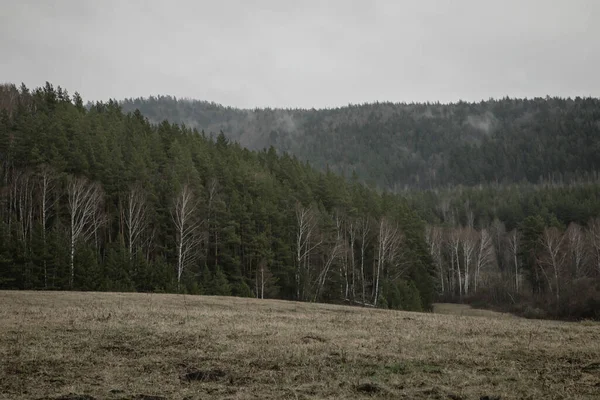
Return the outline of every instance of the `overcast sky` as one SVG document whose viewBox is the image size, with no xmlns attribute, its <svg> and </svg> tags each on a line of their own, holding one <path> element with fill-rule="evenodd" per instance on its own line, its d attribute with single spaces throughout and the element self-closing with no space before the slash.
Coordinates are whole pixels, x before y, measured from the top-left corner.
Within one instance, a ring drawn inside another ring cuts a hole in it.
<svg viewBox="0 0 600 400">
<path fill-rule="evenodd" d="M 504 96 L 529 97 L 550 95 L 571 96 L 600 96 L 600 0 L 516 0 L 306 1 L 93 0 L 0 0 L 0 80 L 36 87 L 47 81 L 81 93 L 85 101 L 164 94 L 207 100 L 238 107 L 285 106 L 324 107 L 376 101 L 437 101 L 478 100 Z"/>
</svg>

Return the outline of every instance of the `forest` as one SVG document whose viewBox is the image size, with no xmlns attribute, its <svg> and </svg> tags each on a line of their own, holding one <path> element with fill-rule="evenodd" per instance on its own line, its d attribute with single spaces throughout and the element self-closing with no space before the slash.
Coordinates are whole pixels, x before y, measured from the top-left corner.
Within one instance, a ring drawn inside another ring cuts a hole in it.
<svg viewBox="0 0 600 400">
<path fill-rule="evenodd" d="M 138 109 L 152 121 L 180 121 L 200 129 L 221 130 L 229 138 L 251 148 L 273 146 L 281 153 L 289 152 L 321 170 L 333 171 L 377 189 L 399 193 L 427 225 L 425 235 L 436 270 L 436 294 L 438 299 L 471 302 L 533 316 L 555 316 L 565 318 L 600 317 L 600 247 L 597 230 L 600 213 L 600 180 L 598 176 L 600 145 L 600 102 L 594 98 L 493 99 L 476 103 L 438 104 L 375 103 L 320 110 L 284 109 L 242 110 L 204 101 L 159 96 L 124 100 L 120 103 L 126 111 Z"/>
<path fill-rule="evenodd" d="M 252 149 L 261 149 L 273 145 L 278 151 L 288 152 L 322 170 L 328 168 L 349 178 L 355 173 L 363 183 L 397 192 L 407 188 L 433 189 L 492 184 L 541 183 L 549 181 L 566 183 L 582 180 L 597 180 L 600 164 L 600 100 L 595 98 L 576 98 L 492 99 L 476 103 L 460 102 L 452 104 L 428 103 L 374 103 L 318 110 L 292 109 L 237 109 L 203 101 L 180 99 L 168 96 L 148 97 L 120 101 L 125 111 L 139 110 L 155 124 L 165 120 L 215 132 L 223 131 L 226 137 Z"/>
<path fill-rule="evenodd" d="M 82 96 L 48 85 L 32 91 L 23 86 L 3 85 L 0 91 L 0 238 L 0 287 L 16 289 L 57 289 L 174 292 L 341 303 L 412 310 L 429 310 L 433 301 L 465 302 L 540 318 L 600 318 L 600 182 L 597 175 L 600 111 L 597 99 L 567 99 L 501 100 L 469 104 L 375 104 L 328 110 L 240 110 L 209 103 L 164 97 L 83 104 Z"/>
<path fill-rule="evenodd" d="M 412 310 L 429 310 L 435 295 L 434 268 L 423 233 L 425 224 L 400 195 L 371 190 L 355 180 L 350 182 L 330 171 L 320 172 L 287 153 L 279 154 L 272 148 L 253 152 L 219 134 L 211 135 L 174 123 L 151 124 L 139 111 L 125 113 L 116 101 L 85 106 L 80 95 L 49 84 L 33 90 L 8 84 L 0 87 L 0 289 L 21 289 L 177 292 L 197 294 L 245 296 L 354 304 Z"/>
</svg>

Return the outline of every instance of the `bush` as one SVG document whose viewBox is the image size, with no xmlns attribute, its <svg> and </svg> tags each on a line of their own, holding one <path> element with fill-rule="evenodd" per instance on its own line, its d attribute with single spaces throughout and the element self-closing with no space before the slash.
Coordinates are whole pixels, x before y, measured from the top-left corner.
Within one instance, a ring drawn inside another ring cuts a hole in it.
<svg viewBox="0 0 600 400">
<path fill-rule="evenodd" d="M 385 283 L 383 287 L 383 294 L 379 303 L 380 307 L 384 308 L 384 305 L 392 309 L 400 309 L 410 311 L 422 311 L 422 304 L 419 291 L 411 280 L 407 283 L 406 281 L 400 281 L 396 284 L 390 283 Z"/>
<path fill-rule="evenodd" d="M 518 314 L 524 317 L 524 318 L 533 319 L 544 319 L 548 316 L 547 312 L 541 309 L 530 304 L 527 304 L 522 311 Z"/>
<path fill-rule="evenodd" d="M 579 320 L 584 319 L 591 319 L 600 320 L 600 283 L 596 282 L 590 278 L 583 278 L 572 281 L 570 288 L 564 291 L 557 312 L 557 317 L 567 319 Z"/>
</svg>

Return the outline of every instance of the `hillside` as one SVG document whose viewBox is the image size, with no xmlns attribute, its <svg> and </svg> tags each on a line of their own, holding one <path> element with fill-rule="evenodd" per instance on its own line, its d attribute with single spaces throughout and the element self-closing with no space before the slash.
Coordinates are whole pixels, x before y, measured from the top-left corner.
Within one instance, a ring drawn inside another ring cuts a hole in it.
<svg viewBox="0 0 600 400">
<path fill-rule="evenodd" d="M 1 354 L 0 397 L 15 400 L 35 399 L 54 400 L 151 400 L 248 399 L 357 399 L 366 398 L 393 399 L 597 399 L 600 377 L 598 323 L 572 323 L 417 313 L 281 301 L 199 296 L 151 294 L 53 292 L 0 292 Z"/>
<path fill-rule="evenodd" d="M 478 103 L 434 104 L 407 104 L 377 103 L 318 110 L 288 109 L 266 109 L 242 110 L 202 101 L 178 99 L 167 96 L 127 99 L 120 103 L 125 111 L 139 110 L 154 123 L 167 120 L 209 132 L 223 132 L 227 137 L 253 150 L 273 146 L 280 151 L 286 151 L 322 170 L 328 167 L 335 172 L 350 176 L 354 173 L 363 181 L 388 189 L 447 187 L 458 184 L 471 185 L 486 183 L 539 183 L 544 180 L 568 181 L 594 176 L 600 167 L 600 100 L 593 98 L 564 99 L 560 98 L 510 99 L 491 100 Z"/>
<path fill-rule="evenodd" d="M 226 138 L 167 122 L 152 124 L 138 111 L 124 113 L 116 101 L 84 107 L 80 96 L 49 85 L 32 91 L 5 84 L 0 89 L 0 288 L 175 292 L 354 304 L 410 310 L 429 310 L 434 300 L 473 302 L 531 316 L 571 319 L 600 318 L 600 184 L 581 173 L 566 185 L 557 180 L 538 184 L 523 183 L 394 192 L 368 188 L 355 176 L 348 180 L 330 170 L 320 171 L 286 152 L 278 154 L 274 148 L 253 152 Z"/>
<path fill-rule="evenodd" d="M 597 173 L 600 160 L 600 100 L 589 98 L 583 99 L 539 98 L 530 100 L 506 99 L 477 103 L 439 104 L 401 104 L 381 103 L 322 110 L 239 110 L 205 102 L 158 97 L 146 99 L 125 100 L 121 103 L 125 110 L 138 109 L 152 120 L 183 121 L 207 132 L 222 132 L 243 145 L 254 148 L 272 145 L 283 153 L 288 152 L 325 171 L 333 171 L 389 189 L 409 188 L 398 192 L 427 225 L 425 237 L 435 266 L 437 298 L 455 301 L 471 301 L 533 316 L 551 316 L 571 319 L 600 317 L 600 187 Z"/>
<path fill-rule="evenodd" d="M 228 141 L 223 135 L 211 139 L 188 127 L 167 123 L 152 125 L 138 112 L 124 114 L 116 102 L 98 103 L 86 109 L 78 93 L 71 97 L 65 90 L 48 85 L 34 90 L 7 85 L 0 86 L 0 289 L 58 289 L 178 292 L 291 299 L 307 301 L 346 302 L 415 310 L 429 309 L 434 296 L 432 262 L 425 245 L 423 222 L 400 196 L 378 192 L 330 173 L 322 173 L 287 155 L 278 155 L 273 151 L 252 152 Z"/>
</svg>

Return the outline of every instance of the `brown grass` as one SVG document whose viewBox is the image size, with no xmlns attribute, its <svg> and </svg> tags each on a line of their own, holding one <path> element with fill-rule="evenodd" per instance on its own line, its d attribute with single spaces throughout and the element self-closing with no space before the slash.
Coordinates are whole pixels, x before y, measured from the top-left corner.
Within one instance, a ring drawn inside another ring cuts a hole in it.
<svg viewBox="0 0 600 400">
<path fill-rule="evenodd" d="M 434 313 L 439 314 L 451 315 L 470 316 L 476 316 L 494 318 L 513 319 L 518 317 L 514 315 L 509 313 L 505 313 L 489 310 L 472 308 L 470 305 L 465 304 L 443 303 L 435 303 L 434 306 Z"/>
<path fill-rule="evenodd" d="M 0 292 L 0 399 L 86 399 L 150 399 L 154 396 L 170 399 L 306 399 L 339 398 L 476 399 L 485 398 L 572 399 L 600 399 L 600 325 L 596 323 L 566 323 L 501 317 L 409 313 L 329 305 L 247 299 L 172 295 L 102 293 Z M 442 311 L 452 309 L 442 304 Z"/>
</svg>

